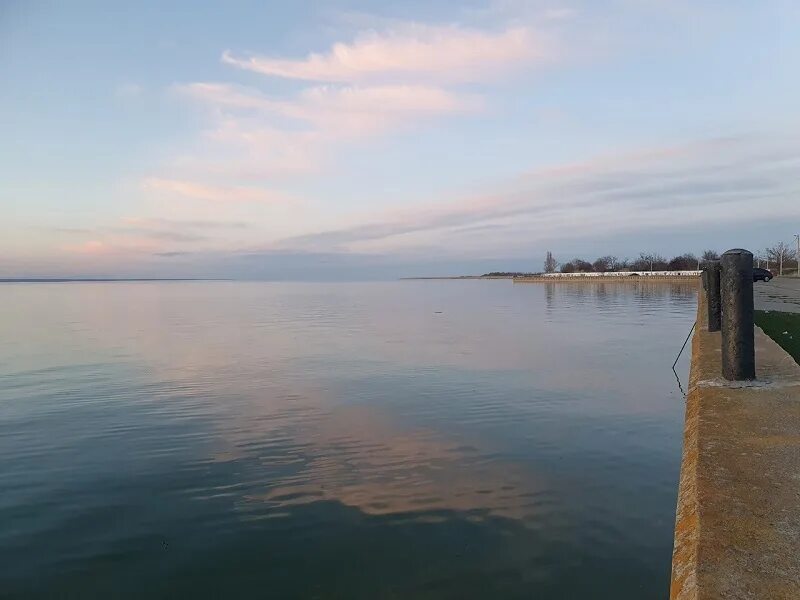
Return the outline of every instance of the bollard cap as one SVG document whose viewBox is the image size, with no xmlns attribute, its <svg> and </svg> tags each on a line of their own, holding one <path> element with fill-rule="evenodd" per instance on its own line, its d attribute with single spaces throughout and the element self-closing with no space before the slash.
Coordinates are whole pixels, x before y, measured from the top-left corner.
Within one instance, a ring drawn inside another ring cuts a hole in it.
<svg viewBox="0 0 800 600">
<path fill-rule="evenodd" d="M 738 248 L 734 248 L 736 249 L 730 249 L 723 253 L 723 257 L 725 255 L 751 255 L 752 257 L 752 252 L 748 251 L 749 250 Z"/>
</svg>

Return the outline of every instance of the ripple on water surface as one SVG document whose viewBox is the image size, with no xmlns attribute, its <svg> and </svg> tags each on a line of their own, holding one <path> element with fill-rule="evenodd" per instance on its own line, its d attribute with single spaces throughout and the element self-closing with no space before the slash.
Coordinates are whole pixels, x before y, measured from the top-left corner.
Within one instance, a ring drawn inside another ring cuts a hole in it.
<svg viewBox="0 0 800 600">
<path fill-rule="evenodd" d="M 667 588 L 684 403 L 669 367 L 694 317 L 694 288 L 684 284 L 513 285 L 503 280 L 361 284 L 180 283 L 4 285 L 0 297 L 4 342 L 0 352 L 0 583 L 14 597 L 127 597 L 405 597 L 585 597 L 662 598 Z"/>
</svg>

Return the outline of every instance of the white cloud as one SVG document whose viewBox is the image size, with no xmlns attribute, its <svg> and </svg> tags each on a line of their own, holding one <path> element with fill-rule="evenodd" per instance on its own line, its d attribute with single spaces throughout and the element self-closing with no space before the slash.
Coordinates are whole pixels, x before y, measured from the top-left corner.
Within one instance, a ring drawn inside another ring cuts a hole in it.
<svg viewBox="0 0 800 600">
<path fill-rule="evenodd" d="M 328 52 L 322 54 L 312 53 L 304 59 L 284 59 L 261 56 L 240 57 L 229 51 L 223 52 L 222 59 L 227 64 L 266 75 L 286 78 L 330 82 L 353 82 L 393 80 L 416 81 L 427 79 L 450 82 L 476 82 L 496 78 L 498 74 L 516 66 L 549 60 L 556 54 L 553 42 L 544 34 L 527 27 L 512 27 L 496 32 L 491 32 L 465 28 L 457 25 L 443 26 L 430 26 L 418 24 L 407 24 L 390 31 L 379 33 L 374 31 L 362 33 L 351 43 L 335 43 Z"/>
</svg>

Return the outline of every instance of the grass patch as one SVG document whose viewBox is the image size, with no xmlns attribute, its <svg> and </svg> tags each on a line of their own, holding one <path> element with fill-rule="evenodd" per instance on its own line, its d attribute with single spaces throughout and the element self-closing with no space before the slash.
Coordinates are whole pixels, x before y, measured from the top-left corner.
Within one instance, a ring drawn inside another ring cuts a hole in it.
<svg viewBox="0 0 800 600">
<path fill-rule="evenodd" d="M 796 362 L 800 363 L 800 313 L 794 313 L 775 311 L 755 311 L 755 323 L 768 335 L 793 357 Z"/>
</svg>

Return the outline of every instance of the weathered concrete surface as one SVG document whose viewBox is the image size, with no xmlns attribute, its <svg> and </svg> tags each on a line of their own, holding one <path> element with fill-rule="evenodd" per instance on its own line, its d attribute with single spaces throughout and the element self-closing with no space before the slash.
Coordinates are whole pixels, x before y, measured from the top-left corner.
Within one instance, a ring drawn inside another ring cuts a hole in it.
<svg viewBox="0 0 800 600">
<path fill-rule="evenodd" d="M 721 378 L 721 333 L 707 331 L 707 311 L 701 290 L 697 326 L 692 345 L 692 357 L 676 523 L 670 598 L 675 600 L 744 599 L 800 599 L 800 368 L 790 356 L 756 327 L 756 381 L 745 384 L 727 382 Z"/>
</svg>

